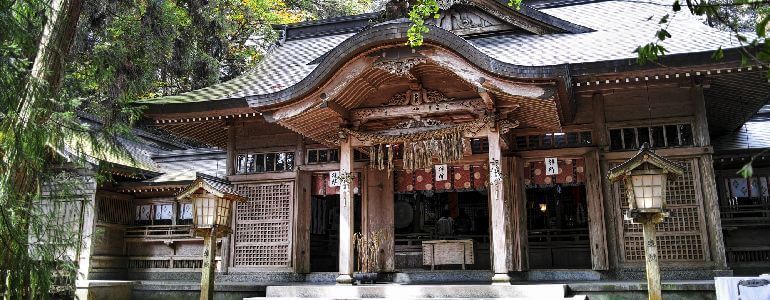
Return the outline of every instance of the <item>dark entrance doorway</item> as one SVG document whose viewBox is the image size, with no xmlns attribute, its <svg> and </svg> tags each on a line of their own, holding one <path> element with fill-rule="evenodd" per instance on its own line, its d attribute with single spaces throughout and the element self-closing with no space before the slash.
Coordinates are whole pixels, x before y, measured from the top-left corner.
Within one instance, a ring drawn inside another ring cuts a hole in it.
<svg viewBox="0 0 770 300">
<path fill-rule="evenodd" d="M 311 201 L 310 252 L 310 272 L 334 272 L 339 271 L 339 223 L 340 225 L 339 212 L 340 199 L 339 195 L 330 195 L 326 196 L 312 196 Z M 354 200 L 354 232 L 360 232 L 361 224 L 361 204 L 359 195 L 355 195 Z"/>
<path fill-rule="evenodd" d="M 396 194 L 394 206 L 395 248 L 395 265 L 397 270 L 430 268 L 423 265 L 423 242 L 435 240 L 473 240 L 473 248 L 474 264 L 466 266 L 466 269 L 490 269 L 489 249 L 490 245 L 488 195 L 484 192 L 475 191 L 453 192 L 442 192 L 423 191 L 419 192 Z M 446 266 L 437 266 L 436 269 L 459 269 L 459 266 L 448 265 Z"/>
<path fill-rule="evenodd" d="M 590 248 L 585 183 L 576 184 L 561 184 L 537 186 L 531 186 L 527 188 L 527 214 L 529 250 L 529 268 L 534 269 L 586 269 L 591 268 Z"/>
</svg>

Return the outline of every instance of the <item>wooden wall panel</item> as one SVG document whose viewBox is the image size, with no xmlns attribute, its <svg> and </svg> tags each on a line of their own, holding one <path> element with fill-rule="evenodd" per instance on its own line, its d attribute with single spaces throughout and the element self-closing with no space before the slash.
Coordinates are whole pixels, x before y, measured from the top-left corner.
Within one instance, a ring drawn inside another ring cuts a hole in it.
<svg viewBox="0 0 770 300">
<path fill-rule="evenodd" d="M 246 184 L 240 184 L 235 187 L 237 191 L 249 199 L 245 202 L 236 204 L 234 233 L 230 236 L 233 240 L 232 251 L 232 264 L 229 271 L 287 270 L 291 269 L 292 249 L 292 233 L 294 194 L 293 181 Z"/>
<path fill-rule="evenodd" d="M 661 261 L 667 261 L 667 263 L 691 266 L 696 265 L 704 266 L 712 265 L 703 204 L 703 190 L 700 173 L 700 169 L 697 158 L 685 158 L 674 160 L 686 168 L 683 176 L 678 177 L 667 185 L 667 208 L 671 214 L 664 221 L 656 226 L 657 236 L 658 253 Z M 614 216 L 619 228 L 621 236 L 620 247 L 622 247 L 621 258 L 624 263 L 631 264 L 642 263 L 645 258 L 641 224 L 633 223 L 623 218 L 628 208 L 623 181 L 613 184 L 614 198 L 619 209 Z"/>
<path fill-rule="evenodd" d="M 297 144 L 298 135 L 294 133 L 282 133 L 271 135 L 258 135 L 256 132 L 245 127 L 239 127 L 236 132 L 236 138 L 237 142 L 236 147 L 236 152 L 242 150 L 268 148 L 284 148 L 292 151 L 296 148 Z"/>
<path fill-rule="evenodd" d="M 695 106 L 689 93 L 689 89 L 674 87 L 668 87 L 666 88 L 649 88 L 649 97 L 646 89 L 625 90 L 605 95 L 604 98 L 606 122 L 613 122 L 635 120 L 647 120 L 651 118 L 685 117 L 695 115 Z M 652 110 L 651 114 L 648 110 L 648 103 Z"/>
<path fill-rule="evenodd" d="M 583 95 L 577 99 L 577 110 L 574 118 L 572 123 L 564 125 L 579 124 L 584 124 L 593 123 L 595 118 L 595 114 L 594 109 L 595 105 L 591 96 L 589 95 Z"/>
</svg>

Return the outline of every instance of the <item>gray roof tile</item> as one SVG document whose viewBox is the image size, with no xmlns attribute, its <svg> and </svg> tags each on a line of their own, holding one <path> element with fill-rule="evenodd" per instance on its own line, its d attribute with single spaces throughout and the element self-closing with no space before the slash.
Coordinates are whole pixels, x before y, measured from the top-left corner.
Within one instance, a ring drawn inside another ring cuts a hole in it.
<svg viewBox="0 0 770 300">
<path fill-rule="evenodd" d="M 649 3 L 618 1 L 607 1 L 544 9 L 542 12 L 575 24 L 591 28 L 594 32 L 537 35 L 516 33 L 481 38 L 469 39 L 470 44 L 488 55 L 505 63 L 523 66 L 546 66 L 570 63 L 592 62 L 635 58 L 634 49 L 653 40 L 656 32 L 660 27 L 658 21 L 662 16 L 673 13 L 669 2 L 653 0 Z M 236 79 L 199 90 L 174 96 L 145 100 L 146 103 L 165 104 L 220 100 L 268 94 L 278 92 L 298 83 L 312 72 L 318 64 L 309 64 L 355 34 L 342 34 L 287 41 L 273 49 L 255 69 Z M 712 51 L 722 47 L 726 49 L 739 46 L 738 42 L 732 38 L 730 33 L 717 30 L 706 25 L 699 19 L 684 11 L 670 17 L 670 31 L 673 37 L 661 43 L 672 54 Z"/>
<path fill-rule="evenodd" d="M 220 150 L 204 149 L 194 149 L 196 150 L 171 151 L 157 154 L 154 159 L 163 174 L 146 182 L 162 182 L 191 181 L 196 179 L 196 173 L 200 173 L 217 177 L 226 177 L 226 156 L 224 152 Z"/>
<path fill-rule="evenodd" d="M 770 148 L 770 118 L 767 117 L 767 113 L 770 112 L 770 103 L 759 110 L 758 114 L 748 122 L 745 123 L 742 127 L 735 131 L 717 138 L 713 142 L 714 149 L 718 152 L 723 151 L 757 149 Z"/>
<path fill-rule="evenodd" d="M 633 51 L 639 46 L 654 41 L 655 32 L 660 29 L 658 22 L 662 16 L 673 13 L 669 2 L 642 3 L 619 1 L 607 1 L 541 10 L 546 13 L 571 22 L 594 29 L 594 32 L 578 34 L 555 34 L 538 36 L 522 34 L 505 35 L 471 40 L 470 42 L 487 54 L 499 60 L 516 65 L 535 66 L 602 61 L 632 58 L 637 57 Z M 668 30 L 673 37 L 660 44 L 673 54 L 706 51 L 739 46 L 738 42 L 731 38 L 731 34 L 707 26 L 700 19 L 682 11 L 669 19 L 670 26 Z"/>
</svg>

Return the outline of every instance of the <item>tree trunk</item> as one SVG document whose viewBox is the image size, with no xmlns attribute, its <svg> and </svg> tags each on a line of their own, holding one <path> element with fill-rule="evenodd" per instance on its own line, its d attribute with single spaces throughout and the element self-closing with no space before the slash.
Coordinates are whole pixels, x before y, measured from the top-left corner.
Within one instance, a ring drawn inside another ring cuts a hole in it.
<svg viewBox="0 0 770 300">
<path fill-rule="evenodd" d="M 30 78 L 26 86 L 26 92 L 18 108 L 18 117 L 15 128 L 17 134 L 27 126 L 33 109 L 40 104 L 40 99 L 46 96 L 52 96 L 60 87 L 63 74 L 65 59 L 73 42 L 79 17 L 82 9 L 82 0 L 51 0 L 49 16 L 44 28 L 38 47 L 38 51 L 31 71 Z"/>
<path fill-rule="evenodd" d="M 37 186 L 40 174 L 35 169 L 34 163 L 28 161 L 23 152 L 25 143 L 30 143 L 26 137 L 33 133 L 29 130 L 31 122 L 45 121 L 46 114 L 39 117 L 32 113 L 46 106 L 49 102 L 43 100 L 53 96 L 59 89 L 63 75 L 65 59 L 73 42 L 76 28 L 82 7 L 82 0 L 51 0 L 49 10 L 29 79 L 26 85 L 25 93 L 18 104 L 15 117 L 10 126 L 9 138 L 14 142 L 3 156 L 7 167 L 2 173 L 3 186 L 0 190 L 0 202 L 6 205 L 12 203 L 11 208 L 22 208 L 21 213 L 13 217 L 10 226 L 16 228 L 6 228 L 7 233 L 20 233 L 15 237 L 9 238 L 10 243 L 15 245 L 9 250 L 14 252 L 12 259 L 18 264 L 24 264 L 32 259 L 28 254 L 29 218 L 28 212 L 22 209 L 28 208 L 38 191 Z M 34 264 L 29 263 L 16 274 L 12 271 L 5 274 L 5 282 L 10 282 L 6 296 L 8 298 L 36 298 L 31 288 L 31 273 Z M 3 216 L 7 223 L 9 216 Z"/>
</svg>

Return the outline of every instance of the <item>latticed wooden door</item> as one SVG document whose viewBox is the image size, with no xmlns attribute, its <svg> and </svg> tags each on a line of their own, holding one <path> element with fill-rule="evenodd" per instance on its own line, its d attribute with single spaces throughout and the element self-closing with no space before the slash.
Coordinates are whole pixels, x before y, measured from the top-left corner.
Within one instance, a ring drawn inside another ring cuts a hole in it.
<svg viewBox="0 0 770 300">
<path fill-rule="evenodd" d="M 234 270 L 243 269 L 282 269 L 291 267 L 291 239 L 292 225 L 291 221 L 294 193 L 293 182 L 274 182 L 272 183 L 247 184 L 237 185 L 238 192 L 248 198 L 246 202 L 238 203 L 235 212 L 235 218 L 232 266 Z"/>
<path fill-rule="evenodd" d="M 703 198 L 698 167 L 697 158 L 677 161 L 685 167 L 684 175 L 671 182 L 667 186 L 667 207 L 670 211 L 670 216 L 656 226 L 657 234 L 657 243 L 660 259 L 668 261 L 697 262 L 704 262 L 710 258 L 704 218 Z M 641 262 L 645 261 L 645 256 L 641 224 L 632 224 L 629 220 L 622 220 L 622 241 L 624 252 L 623 259 L 627 262 Z M 620 203 L 623 215 L 628 208 L 628 202 L 622 182 L 615 185 L 615 194 Z"/>
</svg>

